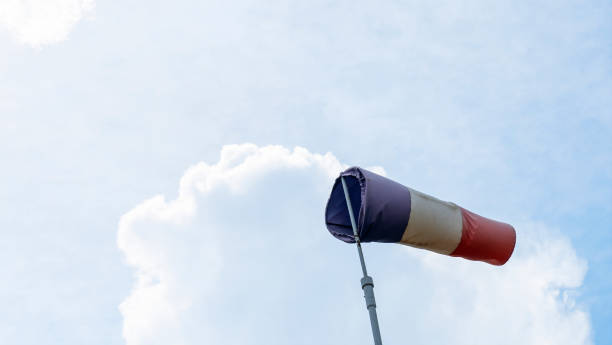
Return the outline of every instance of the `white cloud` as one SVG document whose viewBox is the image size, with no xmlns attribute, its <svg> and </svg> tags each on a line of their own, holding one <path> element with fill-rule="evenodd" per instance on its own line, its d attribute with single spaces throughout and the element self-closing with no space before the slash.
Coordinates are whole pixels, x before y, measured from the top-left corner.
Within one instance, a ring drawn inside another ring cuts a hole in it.
<svg viewBox="0 0 612 345">
<path fill-rule="evenodd" d="M 170 202 L 160 195 L 145 201 L 121 217 L 117 242 L 127 261 L 136 271 L 134 289 L 120 306 L 124 321 L 123 335 L 128 345 L 153 344 L 370 344 L 369 325 L 358 282 L 359 271 L 354 247 L 333 239 L 323 227 L 323 210 L 333 179 L 344 166 L 331 154 L 319 155 L 298 147 L 292 151 L 280 146 L 259 147 L 245 144 L 224 146 L 217 164 L 200 163 L 188 169 L 181 179 L 178 197 Z M 458 344 L 590 344 L 590 324 L 588 313 L 575 304 L 573 297 L 582 283 L 586 267 L 567 240 L 542 225 L 523 224 L 518 226 L 519 240 L 515 256 L 502 268 L 438 255 L 397 245 L 367 245 L 366 255 L 375 279 L 383 338 L 390 343 L 441 344 L 451 342 Z"/>
<path fill-rule="evenodd" d="M 33 46 L 38 47 L 59 42 L 65 40 L 75 24 L 94 8 L 94 0 L 0 0 L 0 25 L 6 28 L 15 38 L 19 42 Z"/>
</svg>

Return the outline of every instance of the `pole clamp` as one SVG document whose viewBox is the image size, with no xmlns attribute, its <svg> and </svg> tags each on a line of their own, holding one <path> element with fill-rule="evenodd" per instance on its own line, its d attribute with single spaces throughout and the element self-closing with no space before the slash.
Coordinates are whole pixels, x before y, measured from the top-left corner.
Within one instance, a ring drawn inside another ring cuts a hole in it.
<svg viewBox="0 0 612 345">
<path fill-rule="evenodd" d="M 374 287 L 373 279 L 369 276 L 364 276 L 366 277 L 361 278 L 361 282 L 362 288 L 363 290 L 366 286 L 370 286 Z"/>
</svg>

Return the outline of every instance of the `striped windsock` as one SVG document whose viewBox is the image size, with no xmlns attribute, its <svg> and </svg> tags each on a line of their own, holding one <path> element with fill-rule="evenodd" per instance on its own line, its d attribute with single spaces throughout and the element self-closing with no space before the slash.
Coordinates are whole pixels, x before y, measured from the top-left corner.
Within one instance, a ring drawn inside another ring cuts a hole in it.
<svg viewBox="0 0 612 345">
<path fill-rule="evenodd" d="M 516 233 L 512 226 L 480 216 L 449 202 L 442 201 L 361 168 L 353 167 L 341 173 L 347 185 L 354 213 L 358 217 L 357 224 L 359 239 L 363 242 L 384 242 L 399 243 L 447 255 L 461 257 L 472 260 L 482 261 L 495 265 L 503 265 L 510 257 L 515 247 Z M 331 234 L 341 240 L 351 243 L 355 242 L 340 177 L 335 182 L 326 209 L 326 225 Z"/>
</svg>

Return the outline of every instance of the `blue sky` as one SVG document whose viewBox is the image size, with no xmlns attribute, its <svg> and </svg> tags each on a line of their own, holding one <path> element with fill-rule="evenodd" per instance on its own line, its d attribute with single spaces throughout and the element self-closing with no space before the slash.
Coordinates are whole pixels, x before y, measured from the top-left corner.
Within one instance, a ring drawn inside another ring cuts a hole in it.
<svg viewBox="0 0 612 345">
<path fill-rule="evenodd" d="M 299 299 L 285 290 L 254 288 L 286 322 L 274 341 L 285 342 L 301 323 L 323 343 L 352 340 L 368 343 L 367 322 L 360 295 L 354 249 L 337 242 L 324 230 L 322 214 L 332 168 L 313 161 L 296 169 L 286 153 L 260 154 L 281 163 L 240 176 L 256 182 L 224 192 L 198 192 L 190 225 L 173 225 L 150 214 L 129 228 L 140 235 L 120 249 L 119 220 L 154 195 L 164 195 L 167 202 L 177 199 L 180 179 L 200 161 L 212 167 L 224 162 L 221 152 L 225 145 L 250 143 L 267 153 L 266 145 L 279 145 L 289 151 L 300 145 L 313 157 L 330 151 L 337 164 L 383 167 L 387 175 L 407 185 L 491 217 L 512 222 L 525 242 L 516 261 L 498 272 L 395 246 L 367 246 L 366 251 L 377 285 L 383 336 L 393 342 L 401 341 L 408 317 L 415 328 L 415 343 L 441 343 L 462 329 L 448 326 L 438 330 L 427 306 L 416 301 L 446 301 L 450 307 L 439 320 L 515 321 L 532 331 L 526 343 L 548 343 L 540 337 L 567 329 L 586 337 L 566 340 L 570 343 L 612 343 L 612 281 L 608 276 L 612 266 L 612 117 L 612 5 L 608 2 L 390 2 L 376 3 L 339 1 L 281 2 L 127 2 L 69 1 L 0 2 L 0 151 L 1 159 L 0 268 L 7 280 L 0 288 L 0 336 L 14 344 L 108 344 L 199 343 L 203 336 L 228 338 L 235 320 L 249 341 L 236 336 L 227 342 L 264 344 L 266 323 L 252 316 L 242 289 L 210 290 L 208 295 L 193 292 L 206 287 L 206 280 L 191 279 L 199 270 L 180 271 L 191 262 L 222 262 L 213 284 L 227 286 L 250 270 L 251 259 L 234 253 L 233 247 L 258 256 L 252 268 L 275 284 L 303 292 Z M 505 302 L 531 301 L 541 312 L 530 314 L 500 302 L 497 314 L 479 314 L 471 307 L 501 296 L 465 283 L 453 270 L 483 278 L 499 287 L 531 286 L 540 275 L 548 285 L 520 293 Z M 142 274 L 179 277 L 145 283 L 169 289 L 156 300 L 119 309 L 137 290 Z M 287 238 L 273 240 L 281 230 L 312 238 L 309 248 L 292 247 L 296 253 L 316 255 L 336 265 L 305 262 L 281 251 L 280 244 L 293 245 Z M 260 204 L 303 194 L 291 204 L 304 210 L 284 209 L 282 222 L 274 223 L 276 215 Z M 270 240 L 251 247 L 230 236 L 232 228 L 243 226 Z M 320 313 L 355 321 L 354 337 L 328 327 Z M 328 278 L 328 289 L 302 278 L 301 271 Z M 176 318 L 154 327 L 157 313 L 176 309 Z M 147 327 L 133 326 L 130 316 L 152 315 Z M 276 253 L 292 257 L 291 266 L 274 267 Z M 143 261 L 129 262 L 133 249 L 142 240 Z M 193 259 L 200 247 L 224 255 Z M 472 334 L 460 334 L 467 344 L 488 343 Z M 236 210 L 252 210 L 243 223 L 236 219 Z M 257 154 L 244 146 L 237 161 Z M 541 261 L 532 271 L 524 267 L 533 257 Z M 405 286 L 415 298 L 397 297 Z M 552 305 L 542 304 L 558 290 L 558 297 Z M 446 290 L 445 284 L 460 286 L 459 292 Z M 172 298 L 178 293 L 191 301 Z M 299 185 L 295 195 L 285 192 Z M 162 308 L 147 311 L 142 305 Z M 209 311 L 221 313 L 212 320 Z"/>
</svg>

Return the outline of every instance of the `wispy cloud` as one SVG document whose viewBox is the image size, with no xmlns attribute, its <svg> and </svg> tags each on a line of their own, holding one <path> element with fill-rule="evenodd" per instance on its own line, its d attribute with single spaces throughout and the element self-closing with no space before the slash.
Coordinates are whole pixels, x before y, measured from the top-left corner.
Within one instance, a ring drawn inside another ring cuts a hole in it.
<svg viewBox="0 0 612 345">
<path fill-rule="evenodd" d="M 216 164 L 200 163 L 187 170 L 180 182 L 178 197 L 168 201 L 160 195 L 144 201 L 121 217 L 117 244 L 136 273 L 133 290 L 120 306 L 124 319 L 123 335 L 128 345 L 153 344 L 305 344 L 370 343 L 369 328 L 358 283 L 358 272 L 354 248 L 332 238 L 323 227 L 323 209 L 333 178 L 344 166 L 331 154 L 314 154 L 303 148 L 287 149 L 280 146 L 261 147 L 247 144 L 225 146 Z M 384 337 L 392 344 L 408 340 L 420 344 L 444 344 L 450 341 L 457 344 L 590 344 L 590 323 L 588 313 L 575 304 L 573 297 L 586 272 L 586 262 L 577 256 L 569 241 L 541 224 L 517 224 L 518 245 L 515 257 L 502 268 L 438 255 L 397 245 L 367 246 L 368 260 L 375 275 Z"/>
<path fill-rule="evenodd" d="M 36 47 L 52 44 L 65 40 L 75 24 L 91 11 L 94 6 L 94 0 L 2 0 L 0 3 L 0 26 L 4 27 L 17 41 L 26 44 Z"/>
</svg>

